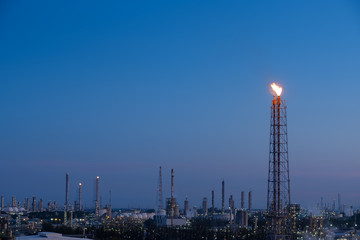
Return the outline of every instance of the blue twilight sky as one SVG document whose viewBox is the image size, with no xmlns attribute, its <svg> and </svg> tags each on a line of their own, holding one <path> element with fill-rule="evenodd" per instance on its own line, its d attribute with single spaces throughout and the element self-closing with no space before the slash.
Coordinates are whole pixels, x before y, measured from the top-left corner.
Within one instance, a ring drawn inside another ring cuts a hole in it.
<svg viewBox="0 0 360 240">
<path fill-rule="evenodd" d="M 104 204 L 108 202 L 108 192 L 111 188 L 114 207 L 155 207 L 159 165 L 163 166 L 164 196 L 169 196 L 170 168 L 175 170 L 175 195 L 182 205 L 187 194 L 191 205 L 200 206 L 203 197 L 210 198 L 213 188 L 216 195 L 215 204 L 220 207 L 221 180 L 225 178 L 227 200 L 230 194 L 234 195 L 235 205 L 239 206 L 240 192 L 253 190 L 254 208 L 266 207 L 266 198 L 271 94 L 269 84 L 274 81 L 284 86 L 283 95 L 288 105 L 289 148 L 292 200 L 310 207 L 322 197 L 329 203 L 340 191 L 344 203 L 360 207 L 360 148 L 359 144 L 360 128 L 360 5 L 358 1 L 47 1 L 9 1 L 0 1 L 0 192 L 4 194 L 8 204 L 13 194 L 19 201 L 32 195 L 64 204 L 65 174 L 70 173 L 70 201 L 74 201 L 78 181 L 82 181 L 86 207 L 93 206 L 95 176 L 101 176 L 101 192 Z"/>
</svg>

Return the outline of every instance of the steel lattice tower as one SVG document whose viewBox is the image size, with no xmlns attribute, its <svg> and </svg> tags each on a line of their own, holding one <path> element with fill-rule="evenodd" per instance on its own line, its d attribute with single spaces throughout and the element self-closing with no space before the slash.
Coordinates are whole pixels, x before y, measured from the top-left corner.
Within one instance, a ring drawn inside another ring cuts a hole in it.
<svg viewBox="0 0 360 240">
<path fill-rule="evenodd" d="M 162 182 L 162 167 L 160 166 L 159 174 L 158 185 L 157 194 L 158 210 L 159 211 L 163 209 L 163 199 Z"/>
<path fill-rule="evenodd" d="M 281 239 L 292 239 L 290 208 L 290 184 L 289 171 L 288 150 L 287 127 L 287 117 L 285 100 L 282 100 L 280 96 L 281 90 L 280 93 L 273 99 L 271 109 L 270 148 L 269 161 L 268 184 L 267 206 L 268 224 L 267 232 L 268 239 L 272 239 L 276 240 Z"/>
</svg>

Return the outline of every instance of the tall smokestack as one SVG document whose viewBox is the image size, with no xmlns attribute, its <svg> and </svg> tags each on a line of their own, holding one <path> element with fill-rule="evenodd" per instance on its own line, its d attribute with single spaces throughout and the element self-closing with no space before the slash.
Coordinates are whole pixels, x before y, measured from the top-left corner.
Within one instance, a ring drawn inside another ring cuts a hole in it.
<svg viewBox="0 0 360 240">
<path fill-rule="evenodd" d="M 174 210 L 174 195 L 173 197 L 174 189 L 174 181 L 173 183 L 174 176 L 174 172 L 172 168 L 171 170 L 171 226 L 173 226 Z"/>
<path fill-rule="evenodd" d="M 66 194 L 65 199 L 65 207 L 67 212 L 69 205 L 69 173 L 67 173 L 66 176 L 66 191 L 65 196 Z"/>
<path fill-rule="evenodd" d="M 47 211 L 51 211 L 52 209 L 52 204 L 51 199 L 48 203 Z M 26 202 L 26 199 L 25 200 Z"/>
<path fill-rule="evenodd" d="M 243 190 L 241 193 L 241 209 L 245 209 L 245 200 L 244 202 L 245 198 L 245 194 Z"/>
<path fill-rule="evenodd" d="M 36 210 L 36 196 L 33 196 L 33 198 L 32 211 L 35 212 Z"/>
<path fill-rule="evenodd" d="M 223 179 L 222 184 L 222 213 L 226 212 L 225 211 L 225 183 Z"/>
<path fill-rule="evenodd" d="M 44 199 L 40 198 L 38 210 L 41 212 L 43 211 L 43 200 Z"/>
<path fill-rule="evenodd" d="M 212 190 L 212 212 L 213 216 L 215 212 L 214 201 L 214 190 Z"/>
<path fill-rule="evenodd" d="M 184 202 L 184 209 L 185 215 L 187 218 L 187 215 L 190 209 L 188 198 L 186 195 L 186 198 Z"/>
<path fill-rule="evenodd" d="M 235 209 L 234 208 L 234 202 L 233 197 L 231 194 L 229 198 L 229 202 L 230 218 L 230 229 L 232 229 L 233 217 L 233 213 Z"/>
<path fill-rule="evenodd" d="M 3 212 L 4 208 L 4 196 L 2 193 L 1 198 L 1 209 Z"/>
<path fill-rule="evenodd" d="M 79 209 L 77 210 L 82 211 L 82 195 L 81 197 L 82 191 L 82 184 L 80 181 L 79 186 L 79 204 L 78 202 L 79 206 Z"/>
<path fill-rule="evenodd" d="M 202 207 L 203 213 L 206 217 L 208 214 L 208 201 L 206 197 L 203 198 Z"/>
<path fill-rule="evenodd" d="M 229 207 L 230 211 L 234 213 L 235 209 L 234 200 L 232 195 L 230 195 L 229 200 Z"/>
<path fill-rule="evenodd" d="M 28 213 L 30 210 L 30 199 L 28 198 L 26 198 L 26 209 Z"/>
<path fill-rule="evenodd" d="M 252 211 L 252 191 L 250 191 L 249 194 L 249 209 L 248 210 L 250 214 Z"/>
<path fill-rule="evenodd" d="M 96 193 L 95 212 L 96 217 L 99 217 L 99 212 L 100 214 L 99 209 L 100 211 L 99 206 L 99 176 L 97 176 L 96 181 Z"/>
<path fill-rule="evenodd" d="M 16 205 L 16 200 L 15 196 L 12 196 L 12 205 L 11 205 L 13 208 L 16 207 L 17 203 Z"/>
<path fill-rule="evenodd" d="M 324 208 L 323 197 L 321 197 L 320 206 L 320 210 L 323 210 Z"/>
</svg>

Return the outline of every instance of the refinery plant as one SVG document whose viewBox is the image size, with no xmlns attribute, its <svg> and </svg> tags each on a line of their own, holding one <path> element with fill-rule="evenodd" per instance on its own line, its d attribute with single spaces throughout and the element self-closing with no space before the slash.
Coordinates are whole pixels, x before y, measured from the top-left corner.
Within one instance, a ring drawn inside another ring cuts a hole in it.
<svg viewBox="0 0 360 240">
<path fill-rule="evenodd" d="M 271 85 L 274 93 L 271 104 L 270 129 L 270 146 L 268 168 L 267 195 L 267 209 L 253 208 L 253 191 L 243 191 L 228 193 L 226 190 L 225 179 L 218 183 L 222 190 L 219 194 L 215 190 L 205 193 L 201 203 L 191 205 L 191 196 L 186 196 L 183 205 L 175 198 L 176 189 L 174 184 L 176 180 L 175 170 L 171 169 L 169 173 L 164 173 L 161 165 L 158 170 L 158 185 L 156 191 L 156 198 L 157 206 L 152 209 L 132 208 L 126 208 L 116 209 L 112 207 L 110 190 L 109 195 L 109 200 L 104 207 L 100 193 L 100 176 L 94 177 L 95 183 L 94 206 L 85 207 L 82 200 L 83 188 L 83 182 L 76 183 L 77 192 L 76 196 L 70 196 L 71 181 L 69 172 L 65 174 L 65 200 L 63 204 L 55 201 L 44 202 L 42 198 L 35 196 L 25 198 L 22 203 L 13 195 L 10 202 L 5 201 L 5 196 L 1 195 L 0 235 L 2 239 L 40 239 L 44 238 L 65 239 L 81 238 L 100 239 L 259 239 L 284 240 L 307 239 L 359 239 L 358 226 L 360 222 L 360 211 L 346 205 L 342 203 L 340 192 L 330 204 L 322 198 L 315 209 L 310 210 L 302 207 L 291 198 L 287 129 L 287 107 L 285 101 L 281 96 L 282 88 L 275 84 Z M 164 199 L 163 181 L 170 181 L 170 195 Z M 216 196 L 221 196 L 221 202 L 216 202 Z M 74 199 L 73 205 L 69 199 Z"/>
</svg>

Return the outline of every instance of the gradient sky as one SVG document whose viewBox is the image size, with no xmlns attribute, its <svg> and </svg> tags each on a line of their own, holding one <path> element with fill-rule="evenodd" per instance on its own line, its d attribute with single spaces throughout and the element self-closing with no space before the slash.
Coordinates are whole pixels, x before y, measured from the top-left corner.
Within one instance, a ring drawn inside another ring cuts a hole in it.
<svg viewBox="0 0 360 240">
<path fill-rule="evenodd" d="M 70 173 L 70 201 L 74 201 L 78 181 L 82 181 L 86 207 L 93 206 L 95 176 L 101 176 L 101 193 L 104 205 L 108 200 L 108 190 L 112 190 L 114 207 L 155 207 L 159 165 L 163 166 L 164 197 L 169 197 L 170 168 L 175 170 L 175 195 L 183 208 L 183 199 L 188 195 L 190 204 L 200 206 L 203 197 L 210 198 L 213 188 L 216 195 L 215 204 L 220 207 L 221 179 L 226 180 L 226 195 L 233 194 L 236 206 L 239 206 L 240 192 L 253 190 L 254 208 L 266 207 L 267 176 L 271 95 L 268 87 L 273 80 L 284 87 L 283 96 L 287 101 L 288 111 L 289 152 L 292 200 L 310 208 L 323 196 L 328 203 L 340 192 L 344 203 L 360 207 L 360 148 L 359 144 L 360 100 L 360 5 L 358 1 L 109 1 L 9 1 L 0 2 L 0 192 L 4 194 L 7 204 L 14 194 L 19 201 L 32 195 L 64 204 L 65 174 Z"/>
</svg>

